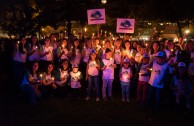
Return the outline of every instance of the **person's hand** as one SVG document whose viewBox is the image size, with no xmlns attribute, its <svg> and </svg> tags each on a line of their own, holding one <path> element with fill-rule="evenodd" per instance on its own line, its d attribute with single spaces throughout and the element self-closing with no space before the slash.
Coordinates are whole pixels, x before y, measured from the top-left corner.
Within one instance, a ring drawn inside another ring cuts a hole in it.
<svg viewBox="0 0 194 126">
<path fill-rule="evenodd" d="M 55 89 L 58 87 L 54 84 L 52 84 L 52 88 Z"/>
</svg>

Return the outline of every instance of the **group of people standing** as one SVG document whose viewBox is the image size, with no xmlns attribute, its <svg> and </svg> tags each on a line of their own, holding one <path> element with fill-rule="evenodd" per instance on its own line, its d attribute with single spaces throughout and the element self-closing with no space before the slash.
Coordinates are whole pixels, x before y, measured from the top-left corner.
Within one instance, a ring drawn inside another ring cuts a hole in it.
<svg viewBox="0 0 194 126">
<path fill-rule="evenodd" d="M 96 99 L 97 102 L 102 99 L 106 101 L 113 99 L 114 89 L 121 91 L 121 101 L 129 103 L 130 99 L 131 89 L 135 90 L 136 101 L 149 106 L 154 100 L 157 108 L 160 106 L 162 90 L 165 89 L 166 92 L 171 92 L 175 97 L 176 104 L 180 104 L 183 97 L 185 98 L 185 105 L 187 109 L 191 109 L 191 98 L 194 94 L 193 88 L 192 87 L 194 83 L 194 42 L 192 41 L 184 42 L 181 36 L 176 44 L 173 40 L 153 41 L 146 42 L 144 41 L 132 41 L 126 38 L 120 38 L 118 35 L 115 39 L 111 38 L 100 38 L 94 37 L 80 40 L 76 38 L 71 40 L 65 38 L 59 39 L 56 34 L 51 34 L 50 37 L 46 37 L 42 42 L 39 42 L 36 35 L 32 35 L 29 42 L 24 35 L 17 43 L 16 41 L 13 52 L 13 71 L 16 83 L 22 92 L 26 93 L 31 104 L 36 103 L 38 98 L 47 97 L 51 95 L 62 96 L 69 96 L 68 93 L 72 96 L 79 97 L 81 96 L 80 90 L 86 91 L 85 96 L 86 101 L 90 100 L 94 91 L 95 91 Z"/>
</svg>

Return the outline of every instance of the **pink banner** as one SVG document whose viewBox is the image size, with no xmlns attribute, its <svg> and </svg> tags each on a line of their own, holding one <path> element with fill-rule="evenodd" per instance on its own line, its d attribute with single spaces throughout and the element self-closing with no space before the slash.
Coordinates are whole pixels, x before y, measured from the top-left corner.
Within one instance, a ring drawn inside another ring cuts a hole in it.
<svg viewBox="0 0 194 126">
<path fill-rule="evenodd" d="M 117 28 L 116 32 L 119 33 L 134 33 L 135 19 L 120 18 L 117 18 Z"/>
<path fill-rule="evenodd" d="M 90 9 L 92 10 L 87 10 L 88 20 L 88 24 L 102 24 L 106 23 L 105 16 L 105 9 Z"/>
</svg>

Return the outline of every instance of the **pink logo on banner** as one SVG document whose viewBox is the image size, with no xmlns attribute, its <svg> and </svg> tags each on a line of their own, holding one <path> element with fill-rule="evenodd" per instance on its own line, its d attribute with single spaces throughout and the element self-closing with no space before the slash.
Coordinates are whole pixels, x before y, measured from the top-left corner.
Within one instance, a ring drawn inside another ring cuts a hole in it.
<svg viewBox="0 0 194 126">
<path fill-rule="evenodd" d="M 88 24 L 102 24 L 106 23 L 105 18 L 105 9 L 94 9 L 90 10 L 87 10 L 88 20 Z"/>
<path fill-rule="evenodd" d="M 135 19 L 131 19 L 121 18 L 117 18 L 117 31 L 115 32 L 120 33 L 134 33 L 134 31 Z"/>
</svg>

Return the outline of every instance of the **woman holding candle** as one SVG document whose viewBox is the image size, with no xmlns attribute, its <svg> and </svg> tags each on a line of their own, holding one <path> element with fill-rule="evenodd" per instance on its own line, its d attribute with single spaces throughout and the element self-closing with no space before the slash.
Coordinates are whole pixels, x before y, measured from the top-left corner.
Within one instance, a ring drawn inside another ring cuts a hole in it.
<svg viewBox="0 0 194 126">
<path fill-rule="evenodd" d="M 14 79 L 16 83 L 17 88 L 21 83 L 23 77 L 23 73 L 25 69 L 26 65 L 27 54 L 26 43 L 26 37 L 24 36 L 22 36 L 20 40 L 22 41 L 18 41 L 18 42 L 15 46 L 13 53 L 13 74 L 15 78 Z"/>
<path fill-rule="evenodd" d="M 96 95 L 96 101 L 99 101 L 100 99 L 99 81 L 99 74 L 100 66 L 100 62 L 97 58 L 97 55 L 95 51 L 96 50 L 92 50 L 90 54 L 90 57 L 87 65 L 86 74 L 86 80 L 88 80 L 88 87 L 86 101 L 90 99 L 92 92 L 92 88 L 95 87 Z"/>
<path fill-rule="evenodd" d="M 40 46 L 38 42 L 37 36 L 38 35 L 34 34 L 31 36 L 31 40 L 27 47 L 27 52 L 28 52 L 27 56 L 28 62 L 28 67 L 30 67 L 34 61 L 39 61 L 40 59 L 40 50 L 39 52 Z"/>
<path fill-rule="evenodd" d="M 50 40 L 47 36 L 44 41 L 45 41 L 45 44 L 41 47 L 40 52 L 40 67 L 41 69 L 40 70 L 41 72 L 46 71 L 47 68 L 45 67 L 49 66 L 47 65 L 53 62 L 53 47 L 50 42 Z"/>
<path fill-rule="evenodd" d="M 131 42 L 128 40 L 126 40 L 124 44 L 124 49 L 123 49 L 121 61 L 125 61 L 123 60 L 126 58 L 128 58 L 130 61 L 130 65 L 134 65 L 134 57 L 136 53 L 136 51 L 131 48 Z M 122 66 L 122 62 L 121 63 Z"/>
<path fill-rule="evenodd" d="M 68 44 L 67 39 L 64 38 L 61 43 L 59 47 L 57 49 L 57 55 L 59 63 L 60 63 L 61 60 L 65 59 L 69 60 L 69 55 Z"/>
<path fill-rule="evenodd" d="M 59 69 L 56 71 L 55 78 L 55 83 L 57 87 L 57 94 L 60 96 L 64 97 L 67 93 L 68 84 L 69 78 L 69 64 L 67 59 L 63 59 L 65 60 L 61 60 Z"/>
<path fill-rule="evenodd" d="M 109 40 L 105 40 L 107 41 L 103 41 L 103 47 L 101 48 L 99 52 L 99 57 L 98 55 L 99 59 L 104 59 L 105 57 L 105 52 L 107 48 L 111 49 L 111 45 Z"/>
<path fill-rule="evenodd" d="M 48 65 L 47 70 L 47 71 L 43 73 L 42 78 L 42 86 L 40 88 L 41 94 L 45 97 L 49 96 L 54 94 L 54 91 L 57 87 L 54 81 L 54 74 L 53 67 L 54 67 L 52 63 Z"/>
<path fill-rule="evenodd" d="M 155 58 L 157 54 L 160 50 L 160 46 L 159 42 L 156 41 L 152 43 L 150 51 L 150 61 L 156 60 L 155 59 Z"/>
<path fill-rule="evenodd" d="M 73 64 L 77 64 L 79 67 L 81 60 L 81 53 L 82 51 L 81 50 L 80 43 L 78 39 L 74 39 L 73 42 L 73 46 L 71 46 L 70 57 L 71 57 L 70 61 L 71 65 Z"/>
<path fill-rule="evenodd" d="M 38 69 L 39 67 L 38 62 L 34 62 L 31 67 L 29 71 L 27 69 L 25 72 L 21 85 L 21 90 L 22 92 L 27 93 L 28 97 L 30 103 L 32 104 L 36 103 L 36 99 L 41 97 L 41 93 L 40 92 L 39 87 L 41 83 L 41 81 L 40 77 L 38 73 Z"/>
<path fill-rule="evenodd" d="M 125 58 L 123 62 L 123 67 L 121 67 L 120 72 L 119 76 L 120 75 L 121 90 L 122 98 L 122 102 L 125 102 L 125 100 L 128 104 L 130 100 L 129 95 L 130 97 L 130 81 L 132 77 L 132 71 L 129 64 L 129 59 L 127 58 Z"/>
</svg>

